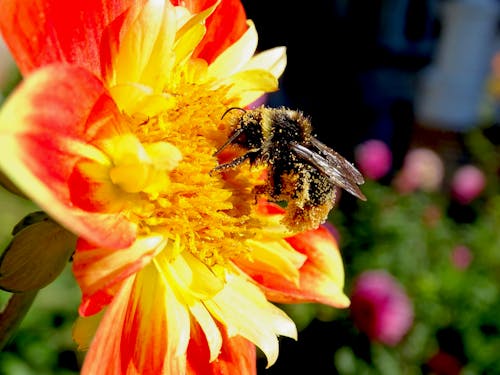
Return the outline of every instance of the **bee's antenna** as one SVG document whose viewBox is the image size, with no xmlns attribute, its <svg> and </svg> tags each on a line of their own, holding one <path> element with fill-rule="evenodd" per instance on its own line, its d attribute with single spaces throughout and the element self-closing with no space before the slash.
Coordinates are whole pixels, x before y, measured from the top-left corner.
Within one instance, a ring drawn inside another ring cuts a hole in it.
<svg viewBox="0 0 500 375">
<path fill-rule="evenodd" d="M 247 111 L 243 108 L 239 107 L 231 107 L 227 109 L 222 116 L 221 119 L 223 119 L 227 114 L 228 113 L 234 110 L 239 110 L 245 112 Z"/>
<path fill-rule="evenodd" d="M 236 140 L 245 129 L 241 126 L 240 128 L 236 130 L 228 140 L 212 155 L 214 156 L 218 155 L 221 151 Z M 224 113 L 221 118 L 221 120 L 230 112 L 234 110 L 239 110 L 243 112 L 247 112 L 244 108 L 238 107 L 229 107 Z"/>
<path fill-rule="evenodd" d="M 241 134 L 245 129 L 244 127 L 240 127 L 240 128 L 236 130 L 232 136 L 212 155 L 214 156 L 218 155 L 220 152 L 230 144 L 234 142 Z"/>
</svg>

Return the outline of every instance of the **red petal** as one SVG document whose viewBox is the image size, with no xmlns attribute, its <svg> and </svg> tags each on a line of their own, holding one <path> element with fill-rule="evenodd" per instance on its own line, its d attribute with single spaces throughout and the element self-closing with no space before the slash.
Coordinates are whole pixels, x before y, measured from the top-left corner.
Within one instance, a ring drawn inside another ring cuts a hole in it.
<svg viewBox="0 0 500 375">
<path fill-rule="evenodd" d="M 22 73 L 26 74 L 36 68 L 55 62 L 68 62 L 85 67 L 98 76 L 101 71 L 100 54 L 102 33 L 106 26 L 136 1 L 130 0 L 111 0 L 107 1 L 99 0 L 72 1 L 62 0 L 2 0 L 2 9 L 0 13 L 0 30 L 15 58 Z"/>
<path fill-rule="evenodd" d="M 223 336 L 223 342 L 221 352 L 216 360 L 209 364 L 209 354 L 207 342 L 203 332 L 197 324 L 191 331 L 191 340 L 189 345 L 187 354 L 188 366 L 188 375 L 196 375 L 200 374 L 211 375 L 231 375 L 235 374 L 244 375 L 256 375 L 256 346 L 249 341 L 239 336 L 229 338 L 224 327 L 219 327 Z"/>
<path fill-rule="evenodd" d="M 28 77 L 9 98 L 0 112 L 0 145 L 6 152 L 0 163 L 5 172 L 26 194 L 71 231 L 105 247 L 116 248 L 126 247 L 135 240 L 135 227 L 119 214 L 92 213 L 76 208 L 71 198 L 71 188 L 68 182 L 76 163 L 82 159 L 81 148 L 100 137 L 109 133 L 118 132 L 120 125 L 120 113 L 98 79 L 85 69 L 60 64 L 44 67 Z"/>
</svg>

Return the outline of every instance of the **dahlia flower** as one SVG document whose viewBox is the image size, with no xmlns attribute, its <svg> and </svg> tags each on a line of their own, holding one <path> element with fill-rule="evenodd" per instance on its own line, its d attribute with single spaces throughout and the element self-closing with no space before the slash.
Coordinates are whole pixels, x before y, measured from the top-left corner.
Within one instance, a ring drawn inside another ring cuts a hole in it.
<svg viewBox="0 0 500 375">
<path fill-rule="evenodd" d="M 341 308 L 350 304 L 343 292 L 344 270 L 335 239 L 324 227 L 314 228 L 302 233 L 291 233 L 279 222 L 285 211 L 277 205 L 256 199 L 253 190 L 261 181 L 261 171 L 243 167 L 223 173 L 210 173 L 220 161 L 213 155 L 232 130 L 222 115 L 230 107 L 245 108 L 266 93 L 278 90 L 278 79 L 286 65 L 285 48 L 279 47 L 257 53 L 257 31 L 238 0 L 91 0 L 72 2 L 61 0 L 3 0 L 0 15 L 0 29 L 24 78 L 0 110 L 0 169 L 31 199 L 53 218 L 79 237 L 71 266 L 83 294 L 73 338 L 87 351 L 81 374 L 255 374 L 256 347 L 262 351 L 271 366 L 278 356 L 278 336 L 297 337 L 294 322 L 272 302 L 318 302 Z"/>
</svg>

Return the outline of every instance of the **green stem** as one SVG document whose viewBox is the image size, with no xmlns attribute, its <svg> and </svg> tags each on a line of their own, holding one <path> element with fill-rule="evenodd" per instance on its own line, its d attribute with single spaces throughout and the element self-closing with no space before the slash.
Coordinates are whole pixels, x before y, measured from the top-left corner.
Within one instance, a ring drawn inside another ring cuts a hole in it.
<svg viewBox="0 0 500 375">
<path fill-rule="evenodd" d="M 9 341 L 30 308 L 38 292 L 38 290 L 24 292 L 23 293 L 13 293 L 4 309 L 0 314 L 0 350 L 2 350 Z"/>
</svg>

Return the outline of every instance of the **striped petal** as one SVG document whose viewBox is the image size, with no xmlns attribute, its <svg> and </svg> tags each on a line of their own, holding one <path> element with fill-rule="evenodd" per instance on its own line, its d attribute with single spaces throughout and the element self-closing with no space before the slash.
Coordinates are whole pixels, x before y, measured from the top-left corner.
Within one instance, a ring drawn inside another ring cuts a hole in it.
<svg viewBox="0 0 500 375">
<path fill-rule="evenodd" d="M 81 374 L 94 374 L 98 373 L 103 375 L 122 374 L 121 358 L 120 353 L 120 340 L 122 333 L 121 328 L 125 324 L 126 312 L 126 307 L 129 301 L 133 280 L 130 279 L 125 282 L 113 301 L 100 321 L 94 337 L 91 342 L 90 348 L 86 355 L 86 359 L 81 370 Z M 79 319 L 76 324 L 73 330 L 73 336 L 76 341 L 81 343 L 82 337 L 90 330 L 91 326 L 95 326 L 95 317 L 90 317 L 90 324 L 88 319 Z"/>
<path fill-rule="evenodd" d="M 181 335 L 189 334 L 189 317 L 185 307 L 178 302 L 170 288 L 159 280 L 157 272 L 141 272 L 135 277 L 126 280 L 106 311 L 92 342 L 82 369 L 81 374 L 164 374 L 178 375 L 186 373 L 186 358 L 184 353 L 187 345 L 187 340 L 181 339 Z"/>
<path fill-rule="evenodd" d="M 127 83 L 144 84 L 150 87 L 162 87 L 164 82 L 157 79 L 164 77 L 165 73 L 172 64 L 172 52 L 177 27 L 176 16 L 171 3 L 167 0 L 152 0 L 146 2 L 143 7 L 134 12 L 129 12 L 128 16 L 124 23 L 128 26 L 122 30 L 123 25 L 119 22 L 110 26 L 115 31 L 108 31 L 110 47 L 111 52 L 111 67 L 106 73 L 106 80 L 109 86 Z"/>
<path fill-rule="evenodd" d="M 293 283 L 298 284 L 299 280 L 299 269 L 307 259 L 307 257 L 293 249 L 285 240 L 269 241 L 256 241 L 250 240 L 246 242 L 252 249 L 251 258 L 242 257 L 235 260 L 235 263 L 254 279 L 260 283 L 265 283 L 265 278 L 269 275 L 273 275 L 277 274 Z"/>
<path fill-rule="evenodd" d="M 4 156 L 0 161 L 0 167 L 24 193 L 71 231 L 105 247 L 117 248 L 130 246 L 135 237 L 135 227 L 119 214 L 96 212 L 91 212 L 76 206 L 72 198 L 77 195 L 81 186 L 75 184 L 71 186 L 70 181 L 76 165 L 82 160 L 93 160 L 97 163 L 107 163 L 106 156 L 91 143 L 120 130 L 120 114 L 99 80 L 85 69 L 59 64 L 40 69 L 28 77 L 9 98 L 0 112 L 0 146 Z"/>
<path fill-rule="evenodd" d="M 24 75 L 39 67 L 56 62 L 66 62 L 82 66 L 99 76 L 101 70 L 101 40 L 104 30 L 109 23 L 131 6 L 136 1 L 130 0 L 88 0 L 79 2 L 77 7 L 72 1 L 58 0 L 3 0 L 0 15 L 0 30 L 16 61 L 21 71 Z"/>
</svg>

